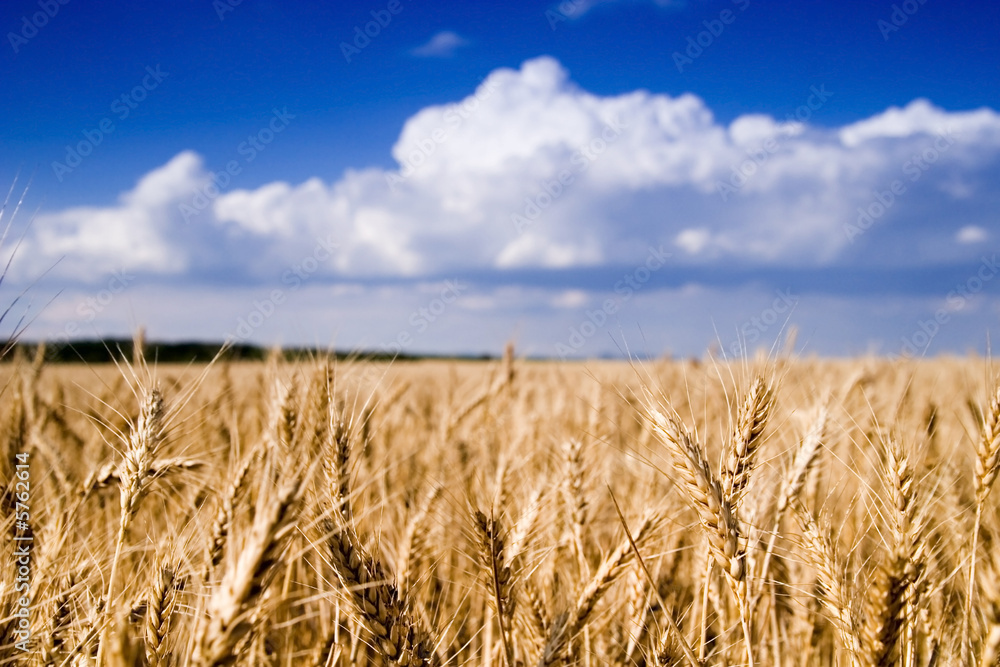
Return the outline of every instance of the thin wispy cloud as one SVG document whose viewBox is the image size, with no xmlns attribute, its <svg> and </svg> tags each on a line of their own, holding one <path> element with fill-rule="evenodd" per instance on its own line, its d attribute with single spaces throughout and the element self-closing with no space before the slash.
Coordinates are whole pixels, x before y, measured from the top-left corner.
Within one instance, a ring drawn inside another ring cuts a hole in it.
<svg viewBox="0 0 1000 667">
<path fill-rule="evenodd" d="M 985 242 L 991 237 L 985 228 L 973 225 L 961 227 L 956 236 L 957 242 L 963 244 L 981 244 Z"/>
<path fill-rule="evenodd" d="M 455 56 L 458 51 L 462 48 L 469 45 L 470 42 L 454 32 L 450 31 L 443 31 L 434 35 L 429 41 L 422 45 L 413 49 L 410 53 L 416 57 L 431 58 L 449 58 Z"/>
<path fill-rule="evenodd" d="M 558 14 L 563 18 L 570 20 L 580 19 L 598 7 L 609 7 L 631 4 L 642 4 L 651 5 L 659 8 L 678 9 L 687 6 L 688 0 L 564 0 L 549 8 L 549 12 Z"/>
</svg>

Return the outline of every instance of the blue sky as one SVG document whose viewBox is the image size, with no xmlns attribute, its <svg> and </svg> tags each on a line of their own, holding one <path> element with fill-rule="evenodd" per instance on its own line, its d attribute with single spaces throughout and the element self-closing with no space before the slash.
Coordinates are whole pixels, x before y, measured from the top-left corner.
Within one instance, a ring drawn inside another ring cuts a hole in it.
<svg viewBox="0 0 1000 667">
<path fill-rule="evenodd" d="M 533 355 L 700 354 L 713 345 L 727 352 L 772 345 L 786 325 L 796 325 L 801 349 L 822 354 L 928 354 L 984 348 L 1000 317 L 994 254 L 1000 229 L 1000 7 L 984 2 L 658 2 L 601 0 L 484 5 L 440 2 L 300 3 L 195 0 L 151 5 L 16 0 L 1 6 L 0 181 L 31 185 L 14 225 L 26 235 L 4 287 L 11 294 L 30 285 L 33 321 L 27 336 L 71 338 L 126 334 L 140 323 L 159 339 L 244 340 L 419 352 L 496 352 L 509 337 Z"/>
</svg>

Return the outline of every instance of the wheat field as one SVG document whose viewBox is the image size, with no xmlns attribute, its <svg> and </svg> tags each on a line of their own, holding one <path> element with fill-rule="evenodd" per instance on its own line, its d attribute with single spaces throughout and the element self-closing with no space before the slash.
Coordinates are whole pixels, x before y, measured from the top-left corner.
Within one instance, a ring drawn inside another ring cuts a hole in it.
<svg viewBox="0 0 1000 667">
<path fill-rule="evenodd" d="M 0 664 L 49 665 L 586 665 L 775 665 L 910 666 L 1000 664 L 1000 519 L 993 487 L 1000 457 L 1000 395 L 993 366 L 982 357 L 927 360 L 769 358 L 739 360 L 561 363 L 520 360 L 510 348 L 502 361 L 381 363 L 313 358 L 307 361 L 217 362 L 207 366 L 160 366 L 137 356 L 112 365 L 46 365 L 43 354 L 21 355 L 0 366 L 3 518 L 0 588 Z"/>
</svg>

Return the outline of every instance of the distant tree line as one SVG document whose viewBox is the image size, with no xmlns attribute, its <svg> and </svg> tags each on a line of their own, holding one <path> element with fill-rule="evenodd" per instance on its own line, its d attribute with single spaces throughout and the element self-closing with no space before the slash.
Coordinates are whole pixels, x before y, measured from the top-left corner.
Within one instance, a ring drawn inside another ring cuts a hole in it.
<svg viewBox="0 0 1000 667">
<path fill-rule="evenodd" d="M 45 358 L 48 363 L 108 363 L 116 359 L 133 359 L 135 342 L 131 339 L 111 339 L 77 340 L 66 342 L 8 341 L 9 354 L 0 357 L 0 361 L 9 361 L 19 356 L 34 358 L 39 345 L 45 344 Z M 160 363 L 197 363 L 210 361 L 218 356 L 222 359 L 234 361 L 257 361 L 265 359 L 271 352 L 270 348 L 244 343 L 231 344 L 224 349 L 221 343 L 191 341 L 171 343 L 161 342 L 142 342 L 146 359 Z M 345 352 L 306 347 L 290 347 L 281 349 L 283 354 L 288 360 L 309 359 L 324 357 L 375 361 L 402 360 L 416 360 L 432 357 L 402 353 L 394 355 L 383 352 Z M 494 358 L 489 355 L 460 357 L 464 358 L 486 360 Z"/>
</svg>

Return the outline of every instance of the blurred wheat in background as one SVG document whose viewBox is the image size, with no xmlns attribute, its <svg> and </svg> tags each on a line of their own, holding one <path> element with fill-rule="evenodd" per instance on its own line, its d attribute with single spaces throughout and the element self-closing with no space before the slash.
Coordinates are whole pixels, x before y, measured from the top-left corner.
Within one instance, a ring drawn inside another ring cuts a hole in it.
<svg viewBox="0 0 1000 667">
<path fill-rule="evenodd" d="M 30 652 L 18 645 L 18 597 L 11 577 L 0 582 L 0 663 L 36 665 L 444 665 L 901 665 L 1000 665 L 1000 564 L 996 542 L 1000 523 L 993 488 L 1000 458 L 1000 396 L 990 364 L 974 358 L 913 362 L 787 360 L 563 364 L 516 360 L 511 348 L 500 363 L 430 362 L 383 364 L 322 358 L 290 363 L 276 353 L 265 363 L 219 361 L 202 367 L 149 366 L 140 353 L 115 365 L 47 365 L 43 348 L 5 364 L 2 412 L 4 532 L 14 534 L 16 462 L 30 460 L 31 499 Z M 4 563 L 14 563 L 16 543 L 6 538 Z"/>
</svg>

